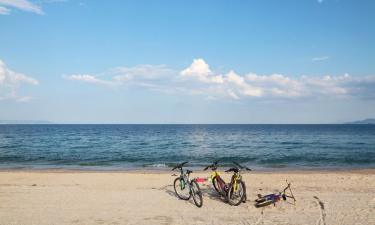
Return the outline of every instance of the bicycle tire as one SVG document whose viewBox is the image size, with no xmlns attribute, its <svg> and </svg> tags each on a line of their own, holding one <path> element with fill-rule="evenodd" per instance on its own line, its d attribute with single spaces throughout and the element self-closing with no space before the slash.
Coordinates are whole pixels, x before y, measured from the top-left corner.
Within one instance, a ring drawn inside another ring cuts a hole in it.
<svg viewBox="0 0 375 225">
<path fill-rule="evenodd" d="M 234 202 L 232 198 L 233 194 L 232 188 L 233 190 L 234 186 L 234 183 L 232 183 L 230 184 L 226 198 L 227 202 L 231 205 L 233 206 L 237 206 L 241 204 L 243 201 L 246 195 L 246 186 L 244 182 L 242 181 L 237 181 L 237 185 L 238 183 L 241 186 L 242 190 L 242 194 L 240 194 L 240 196 L 239 200 L 235 201 Z"/>
<path fill-rule="evenodd" d="M 219 177 L 220 178 L 215 177 L 213 181 L 213 184 L 215 189 L 221 196 L 226 197 L 227 193 L 220 183 L 218 182 L 223 182 L 223 185 L 226 186 L 225 182 Z"/>
<path fill-rule="evenodd" d="M 274 202 L 273 200 L 269 200 L 263 199 L 263 201 L 261 200 L 257 200 L 256 204 L 255 202 L 255 207 L 258 208 L 262 207 L 267 206 L 274 203 Z"/>
<path fill-rule="evenodd" d="M 191 194 L 193 198 L 193 200 L 196 206 L 200 208 L 201 206 L 202 208 L 203 203 L 203 199 L 201 190 L 198 184 L 195 180 L 192 180 L 190 184 L 191 186 Z"/>
<path fill-rule="evenodd" d="M 219 185 L 216 177 L 215 176 L 212 180 L 212 185 L 213 183 L 214 188 L 216 191 L 217 192 L 220 194 L 222 193 L 221 190 L 220 185 Z"/>
<path fill-rule="evenodd" d="M 189 200 L 191 196 L 191 195 L 188 185 L 185 184 L 184 188 L 181 188 L 181 181 L 179 181 L 183 178 L 179 177 L 174 180 L 174 190 L 178 198 L 184 200 Z M 178 191 L 176 191 L 180 188 L 181 189 L 187 189 L 185 190 L 189 191 L 189 196 L 184 196 L 178 193 Z M 184 182 L 186 181 L 181 180 Z"/>
<path fill-rule="evenodd" d="M 247 199 L 247 194 L 245 192 L 245 195 L 242 201 L 244 203 L 246 203 Z"/>
</svg>

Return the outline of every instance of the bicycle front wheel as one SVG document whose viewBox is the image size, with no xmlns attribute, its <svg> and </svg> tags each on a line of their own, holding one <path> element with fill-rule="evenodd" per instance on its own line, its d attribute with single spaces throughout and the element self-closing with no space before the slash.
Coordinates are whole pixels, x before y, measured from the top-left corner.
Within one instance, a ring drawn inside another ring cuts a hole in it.
<svg viewBox="0 0 375 225">
<path fill-rule="evenodd" d="M 189 200 L 191 195 L 190 194 L 189 185 L 185 183 L 184 179 L 180 177 L 179 177 L 174 180 L 174 190 L 176 194 L 178 197 L 179 198 L 183 200 Z"/>
<path fill-rule="evenodd" d="M 190 184 L 191 186 L 191 192 L 194 202 L 195 203 L 197 207 L 202 207 L 203 203 L 202 193 L 198 184 L 195 180 L 192 180 Z"/>
<path fill-rule="evenodd" d="M 237 206 L 243 201 L 246 195 L 246 187 L 244 182 L 242 181 L 237 181 L 235 187 L 234 182 L 230 184 L 227 195 L 227 200 L 230 205 Z"/>
<path fill-rule="evenodd" d="M 221 182 L 225 183 L 224 182 L 224 181 L 219 178 L 215 177 L 215 179 L 214 177 L 212 181 L 215 191 L 216 189 L 216 192 L 225 197 L 225 193 L 226 194 L 224 190 L 223 191 Z"/>
</svg>

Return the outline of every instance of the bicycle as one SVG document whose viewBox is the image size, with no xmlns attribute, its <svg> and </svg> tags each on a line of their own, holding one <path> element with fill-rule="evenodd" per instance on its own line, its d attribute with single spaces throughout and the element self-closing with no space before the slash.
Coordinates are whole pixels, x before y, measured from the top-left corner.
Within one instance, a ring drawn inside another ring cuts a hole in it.
<svg viewBox="0 0 375 225">
<path fill-rule="evenodd" d="M 197 207 L 202 207 L 203 203 L 202 193 L 198 184 L 195 180 L 196 179 L 190 180 L 190 174 L 193 172 L 190 170 L 186 170 L 186 172 L 183 171 L 183 166 L 189 162 L 184 162 L 172 168 L 172 171 L 176 169 L 180 169 L 180 176 L 178 177 L 174 180 L 174 190 L 179 199 L 185 200 L 189 200 L 192 196 L 194 201 L 194 202 Z"/>
<path fill-rule="evenodd" d="M 238 167 L 232 167 L 224 172 L 233 172 L 230 183 L 227 184 L 221 177 L 219 172 L 217 172 L 217 166 L 219 161 L 215 161 L 214 163 L 204 168 L 205 172 L 209 167 L 213 171 L 210 178 L 211 178 L 214 188 L 220 195 L 226 198 L 226 200 L 230 205 L 237 206 L 243 202 L 246 202 L 247 198 L 246 193 L 246 186 L 244 181 L 242 181 L 241 171 L 244 170 L 251 171 L 251 169 L 243 166 L 235 162 L 232 162 Z"/>
<path fill-rule="evenodd" d="M 285 201 L 288 199 L 286 198 L 290 198 L 294 200 L 294 204 L 296 201 L 296 200 L 291 189 L 291 183 L 288 183 L 286 180 L 287 185 L 288 186 L 284 188 L 282 192 L 280 192 L 277 194 L 271 194 L 263 196 L 259 194 L 258 195 L 258 199 L 255 200 L 255 207 L 260 208 L 258 207 L 263 207 L 269 205 L 273 203 L 275 207 L 276 203 L 282 199 Z M 290 193 L 290 195 L 287 195 L 285 191 L 289 189 Z"/>
</svg>

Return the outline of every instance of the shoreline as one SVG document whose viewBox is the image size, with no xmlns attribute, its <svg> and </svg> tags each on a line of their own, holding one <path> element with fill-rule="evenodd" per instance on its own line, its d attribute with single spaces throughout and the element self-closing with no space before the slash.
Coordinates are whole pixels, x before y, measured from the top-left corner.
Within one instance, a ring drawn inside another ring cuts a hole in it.
<svg viewBox="0 0 375 225">
<path fill-rule="evenodd" d="M 54 169 L 48 168 L 44 169 L 36 168 L 14 168 L 10 169 L 0 169 L 0 173 L 24 172 L 25 173 L 107 173 L 144 174 L 167 174 L 179 172 L 166 169 L 154 169 L 156 168 L 144 169 L 137 168 L 131 169 L 111 169 L 107 170 L 95 169 L 85 169 L 77 168 L 79 169 L 71 168 L 73 169 L 61 168 Z M 244 172 L 244 174 L 337 174 L 344 173 L 367 174 L 375 174 L 375 168 L 368 168 L 348 169 L 344 168 L 340 169 L 329 169 L 323 168 L 321 169 L 292 169 L 270 170 L 253 170 L 249 172 Z M 186 168 L 192 169 L 193 173 L 199 174 L 204 173 L 210 173 L 210 170 L 204 171 L 202 169 L 198 170 L 194 170 L 194 168 Z M 219 168 L 218 172 L 225 174 L 225 167 Z"/>
</svg>

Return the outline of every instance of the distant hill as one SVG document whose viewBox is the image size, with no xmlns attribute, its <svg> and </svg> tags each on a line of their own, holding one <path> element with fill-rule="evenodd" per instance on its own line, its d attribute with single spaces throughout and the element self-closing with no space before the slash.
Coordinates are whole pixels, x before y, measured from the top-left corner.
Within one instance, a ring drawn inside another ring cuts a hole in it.
<svg viewBox="0 0 375 225">
<path fill-rule="evenodd" d="M 0 124 L 51 124 L 51 122 L 50 121 L 36 120 L 0 120 Z"/>
<path fill-rule="evenodd" d="M 375 119 L 369 119 L 371 118 L 367 119 L 366 119 L 358 121 L 351 122 L 345 123 L 348 124 L 375 124 Z"/>
</svg>

